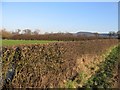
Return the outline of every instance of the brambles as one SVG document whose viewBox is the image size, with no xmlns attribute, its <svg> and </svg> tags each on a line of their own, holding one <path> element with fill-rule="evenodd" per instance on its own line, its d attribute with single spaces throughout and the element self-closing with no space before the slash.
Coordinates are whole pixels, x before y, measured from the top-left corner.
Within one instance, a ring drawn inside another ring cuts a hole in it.
<svg viewBox="0 0 120 90">
<path fill-rule="evenodd" d="M 120 52 L 119 53 L 120 49 L 120 46 L 117 46 L 117 47 L 113 49 L 111 53 L 107 56 L 105 62 L 102 62 L 100 68 L 96 73 L 95 75 L 94 75 L 89 79 L 87 85 L 86 83 L 86 87 L 90 87 L 103 88 L 111 88 L 113 83 L 114 83 L 114 79 L 112 82 L 112 79 L 114 75 L 115 65 L 116 67 L 119 60 Z"/>
<path fill-rule="evenodd" d="M 102 61 L 98 60 L 102 58 L 101 55 L 102 55 L 111 47 L 112 47 L 118 43 L 118 41 L 113 39 L 110 40 L 97 40 L 72 42 L 63 42 L 46 44 L 24 45 L 19 45 L 16 47 L 19 47 L 21 51 L 21 57 L 19 61 L 18 59 L 18 66 L 17 64 L 15 75 L 12 81 L 13 88 L 14 87 L 37 87 L 44 88 L 55 87 L 53 88 L 61 87 L 65 87 L 67 81 L 71 81 L 66 85 L 69 87 L 76 87 L 75 85 L 73 86 L 72 85 L 77 83 L 72 83 L 72 81 L 78 81 L 77 84 L 78 86 L 80 82 L 81 87 L 84 83 L 83 77 L 86 81 L 90 76 L 92 76 L 97 69 L 96 70 L 97 64 L 98 64 Z M 3 47 L 2 51 L 3 67 L 3 80 L 9 67 L 9 64 L 13 58 L 13 57 L 15 54 L 15 52 L 16 46 L 13 47 Z M 91 68 L 95 68 L 93 69 L 91 71 Z M 73 77 L 78 77 L 77 79 Z M 83 72 L 84 74 L 80 73 Z"/>
</svg>

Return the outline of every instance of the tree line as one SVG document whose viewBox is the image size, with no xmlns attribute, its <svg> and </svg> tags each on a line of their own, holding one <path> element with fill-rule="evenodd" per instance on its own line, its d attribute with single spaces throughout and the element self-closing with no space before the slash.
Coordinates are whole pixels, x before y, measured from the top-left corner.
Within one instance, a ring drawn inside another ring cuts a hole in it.
<svg viewBox="0 0 120 90">
<path fill-rule="evenodd" d="M 119 30 L 116 34 L 114 31 L 111 31 L 108 33 L 109 37 L 101 37 L 100 38 L 99 33 L 94 33 L 94 36 L 79 35 L 78 35 L 71 33 L 49 33 L 41 34 L 40 30 L 38 29 L 34 30 L 36 31 L 29 30 L 31 29 L 26 29 L 22 30 L 18 29 L 16 31 L 12 32 L 7 31 L 6 29 L 2 29 L 1 31 L 0 29 L 0 33 L 2 37 L 2 39 L 6 39 L 21 40 L 50 40 L 65 41 L 75 41 L 84 40 L 99 39 L 104 39 L 113 38 L 111 37 L 117 34 L 119 36 L 116 38 L 120 39 L 120 32 Z"/>
</svg>

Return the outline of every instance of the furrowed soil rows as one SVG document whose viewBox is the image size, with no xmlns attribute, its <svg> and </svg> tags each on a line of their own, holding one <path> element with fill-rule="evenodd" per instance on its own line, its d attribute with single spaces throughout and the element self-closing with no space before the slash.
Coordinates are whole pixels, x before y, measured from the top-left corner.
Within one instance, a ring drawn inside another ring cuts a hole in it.
<svg viewBox="0 0 120 90">
<path fill-rule="evenodd" d="M 2 68 L 3 80 L 5 80 L 7 71 L 10 67 L 9 66 L 15 56 L 15 51 L 18 46 L 20 50 L 19 49 L 20 54 L 18 56 L 21 58 L 17 58 L 16 68 L 15 71 L 15 75 L 11 83 L 13 88 L 20 87 L 31 87 L 48 88 L 52 87 L 56 88 L 61 87 L 70 87 L 68 86 L 77 87 L 74 85 L 70 85 L 71 82 L 77 77 L 81 77 L 81 79 L 76 78 L 78 79 L 77 80 L 80 84 L 79 83 L 79 87 L 82 87 L 86 81 L 99 69 L 98 65 L 104 60 L 104 54 L 112 47 L 118 44 L 118 40 L 111 39 L 109 40 L 98 40 L 70 42 L 66 42 L 54 43 L 46 44 L 40 45 L 42 44 L 30 45 L 23 45 L 7 47 L 2 47 L 2 58 L 3 66 Z"/>
</svg>

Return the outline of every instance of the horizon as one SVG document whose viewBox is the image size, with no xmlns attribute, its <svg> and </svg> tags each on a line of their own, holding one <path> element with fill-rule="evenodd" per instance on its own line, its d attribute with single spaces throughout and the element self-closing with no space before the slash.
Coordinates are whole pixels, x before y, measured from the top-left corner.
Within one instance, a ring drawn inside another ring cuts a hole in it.
<svg viewBox="0 0 120 90">
<path fill-rule="evenodd" d="M 72 33 L 81 32 L 89 32 L 108 33 L 109 31 L 113 31 L 117 32 L 118 30 L 118 3 L 116 2 L 58 2 L 60 3 L 56 2 L 2 2 L 2 27 L 7 29 L 9 31 L 14 31 L 17 29 L 22 29 L 20 30 L 26 29 L 30 29 L 33 31 L 36 29 L 40 29 L 41 33 L 45 33 L 46 32 L 51 33 L 51 32 L 55 33 L 60 32 L 68 32 Z"/>
</svg>

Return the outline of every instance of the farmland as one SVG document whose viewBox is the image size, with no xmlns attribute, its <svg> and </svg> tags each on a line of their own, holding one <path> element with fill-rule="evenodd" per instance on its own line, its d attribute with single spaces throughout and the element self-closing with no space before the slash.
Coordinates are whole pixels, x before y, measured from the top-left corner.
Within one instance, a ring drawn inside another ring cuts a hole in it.
<svg viewBox="0 0 120 90">
<path fill-rule="evenodd" d="M 32 89 L 40 89 L 44 90 L 51 89 L 78 89 L 89 90 L 100 90 L 98 89 L 108 90 L 108 89 L 112 90 L 113 88 L 118 90 L 120 87 L 120 26 L 118 22 L 120 19 L 118 16 L 120 9 L 120 2 L 89 2 L 80 2 L 72 0 L 52 2 L 53 1 L 45 2 L 40 2 L 37 0 L 36 2 L 32 2 L 32 0 L 28 0 L 24 2 L 21 0 L 18 2 L 11 2 L 7 0 L 5 1 L 3 0 L 0 4 L 1 4 L 2 12 L 4 14 L 0 14 L 3 18 L 1 19 L 2 25 L 0 28 L 0 90 L 9 90 L 20 89 L 22 90 L 31 88 Z"/>
<path fill-rule="evenodd" d="M 8 70 L 12 68 L 11 66 L 14 65 L 16 66 L 15 73 L 15 75 L 11 83 L 13 88 L 18 87 L 25 87 L 23 88 L 30 87 L 51 88 L 61 88 L 59 87 L 68 88 L 72 88 L 93 87 L 100 87 L 100 86 L 104 88 L 108 87 L 112 87 L 115 85 L 112 85 L 116 79 L 115 78 L 112 82 L 111 78 L 110 80 L 111 83 L 107 82 L 102 82 L 104 78 L 105 80 L 109 79 L 107 78 L 110 74 L 110 79 L 112 76 L 112 78 L 117 77 L 118 74 L 113 75 L 113 74 L 116 70 L 115 66 L 117 67 L 118 58 L 119 54 L 118 52 L 119 48 L 117 48 L 118 43 L 117 39 L 101 39 L 97 40 L 79 41 L 72 41 L 47 43 L 48 44 L 27 44 L 15 46 L 3 46 L 2 50 L 2 54 L 3 66 L 2 68 L 3 80 L 5 80 Z M 99 77 L 100 78 L 96 79 L 97 75 L 98 72 Z M 107 72 L 104 71 L 108 67 Z M 18 49 L 16 51 L 16 48 L 20 48 Z M 108 71 L 110 70 L 113 71 L 113 72 Z"/>
<path fill-rule="evenodd" d="M 55 41 L 52 41 L 48 40 L 50 41 L 46 40 L 2 40 L 2 46 L 11 46 L 16 45 L 29 44 L 42 44 L 54 42 L 58 42 L 54 40 Z"/>
</svg>

